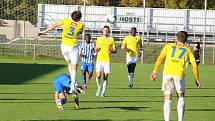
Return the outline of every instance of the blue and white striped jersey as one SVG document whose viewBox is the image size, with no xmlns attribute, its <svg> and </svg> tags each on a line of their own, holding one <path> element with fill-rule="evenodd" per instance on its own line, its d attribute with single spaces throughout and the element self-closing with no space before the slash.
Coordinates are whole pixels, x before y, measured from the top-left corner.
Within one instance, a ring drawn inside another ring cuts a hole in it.
<svg viewBox="0 0 215 121">
<path fill-rule="evenodd" d="M 95 48 L 95 44 L 94 43 L 90 43 L 88 44 L 85 42 L 83 42 L 79 47 L 79 54 L 81 54 L 85 56 L 82 58 L 82 62 L 89 63 L 94 63 L 94 59 L 96 55 Z"/>
</svg>

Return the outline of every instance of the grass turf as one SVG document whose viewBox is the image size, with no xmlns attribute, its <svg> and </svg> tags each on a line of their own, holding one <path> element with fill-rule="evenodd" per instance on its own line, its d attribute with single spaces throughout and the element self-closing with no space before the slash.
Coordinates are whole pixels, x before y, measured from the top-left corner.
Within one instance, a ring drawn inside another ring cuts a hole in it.
<svg viewBox="0 0 215 121">
<path fill-rule="evenodd" d="M 102 98 L 95 96 L 96 90 L 96 85 L 95 78 L 93 78 L 91 83 L 88 83 L 88 88 L 85 95 L 80 95 L 80 110 L 76 110 L 71 97 L 69 96 L 68 102 L 65 106 L 65 110 L 59 111 L 56 107 L 54 101 L 54 90 L 52 82 L 52 79 L 59 74 L 63 73 L 67 73 L 67 67 L 63 61 L 53 60 L 34 61 L 30 60 L 5 59 L 1 59 L 0 64 L 0 120 L 31 120 L 50 121 L 55 120 L 59 121 L 63 120 L 72 121 L 78 120 L 105 121 L 119 120 L 128 121 L 134 121 L 138 120 L 147 121 L 159 121 L 163 120 L 163 97 L 160 89 L 161 85 L 161 74 L 162 67 L 155 83 L 149 80 L 149 76 L 153 66 L 152 64 L 138 64 L 136 70 L 133 89 L 128 89 L 127 70 L 125 64 L 119 63 L 112 63 L 112 73 L 110 76 L 106 96 Z M 215 107 L 214 103 L 215 97 L 215 84 L 214 79 L 215 69 L 215 65 L 200 65 L 200 77 L 202 81 L 202 89 L 196 89 L 195 86 L 191 66 L 187 70 L 187 87 L 185 101 L 186 106 L 185 109 L 185 121 L 215 121 Z M 171 120 L 176 121 L 177 119 L 177 112 L 176 107 L 177 99 L 175 95 L 174 96 L 172 105 Z M 80 84 L 81 82 L 81 74 L 79 69 L 77 74 L 77 78 Z"/>
</svg>

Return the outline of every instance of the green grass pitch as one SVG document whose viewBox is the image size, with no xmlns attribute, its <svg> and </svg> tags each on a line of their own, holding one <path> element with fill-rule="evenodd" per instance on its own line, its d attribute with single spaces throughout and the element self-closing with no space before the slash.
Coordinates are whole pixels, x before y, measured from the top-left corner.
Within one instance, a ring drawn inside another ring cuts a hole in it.
<svg viewBox="0 0 215 121">
<path fill-rule="evenodd" d="M 8 120 L 9 121 L 19 120 L 30 121 L 30 120 L 51 121 L 98 121 L 163 121 L 163 96 L 160 88 L 162 75 L 161 69 L 156 82 L 149 81 L 149 76 L 153 66 L 152 64 L 138 64 L 136 70 L 133 89 L 128 89 L 127 70 L 126 65 L 121 63 L 112 63 L 112 73 L 110 76 L 106 96 L 102 98 L 95 96 L 96 90 L 96 84 L 94 76 L 92 82 L 88 84 L 88 88 L 85 95 L 80 95 L 80 110 L 76 110 L 71 97 L 69 97 L 68 102 L 65 106 L 65 110 L 59 111 L 56 107 L 54 101 L 54 90 L 52 82 L 52 79 L 59 74 L 63 73 L 67 73 L 67 67 L 63 61 L 53 60 L 39 61 L 8 59 L 0 59 L 0 121 Z M 185 113 L 184 121 L 215 121 L 215 65 L 200 65 L 200 76 L 202 83 L 202 88 L 196 90 L 191 67 L 191 66 L 187 69 L 186 82 Z M 177 121 L 177 112 L 176 107 L 177 99 L 175 93 L 172 105 L 171 120 Z M 77 75 L 77 79 L 81 84 L 81 74 L 79 68 Z"/>
</svg>

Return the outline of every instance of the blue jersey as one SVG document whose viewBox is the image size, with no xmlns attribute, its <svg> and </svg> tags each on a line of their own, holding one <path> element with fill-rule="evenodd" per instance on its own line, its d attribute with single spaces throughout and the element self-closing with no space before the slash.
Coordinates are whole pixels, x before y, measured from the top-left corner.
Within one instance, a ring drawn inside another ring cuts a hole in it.
<svg viewBox="0 0 215 121">
<path fill-rule="evenodd" d="M 96 54 L 95 49 L 95 44 L 94 43 L 90 43 L 88 44 L 84 42 L 84 43 L 81 44 L 79 48 L 80 52 L 79 53 L 85 56 L 82 58 L 82 62 L 89 63 L 94 63 L 94 58 Z"/>
<path fill-rule="evenodd" d="M 56 92 L 60 93 L 66 91 L 70 90 L 71 83 L 71 79 L 69 75 L 65 74 L 62 74 L 58 76 L 54 79 L 54 85 Z"/>
</svg>

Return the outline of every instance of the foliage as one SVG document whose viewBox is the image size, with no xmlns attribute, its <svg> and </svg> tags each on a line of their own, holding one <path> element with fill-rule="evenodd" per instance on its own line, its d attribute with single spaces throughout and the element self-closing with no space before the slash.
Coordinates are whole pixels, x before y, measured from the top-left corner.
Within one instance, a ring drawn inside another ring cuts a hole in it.
<svg viewBox="0 0 215 121">
<path fill-rule="evenodd" d="M 39 3 L 48 4 L 55 4 L 76 5 L 83 5 L 83 0 L 1 0 L 0 3 L 0 18 L 2 19 L 21 20 L 30 21 L 31 23 L 36 24 L 37 20 L 37 6 Z M 204 1 L 206 0 L 146 0 L 146 7 L 166 8 L 181 9 L 204 9 Z M 143 5 L 143 0 L 86 0 L 86 5 L 106 6 L 115 5 L 113 6 L 133 7 L 142 7 Z M 215 10 L 215 0 L 208 0 L 208 9 Z"/>
</svg>

